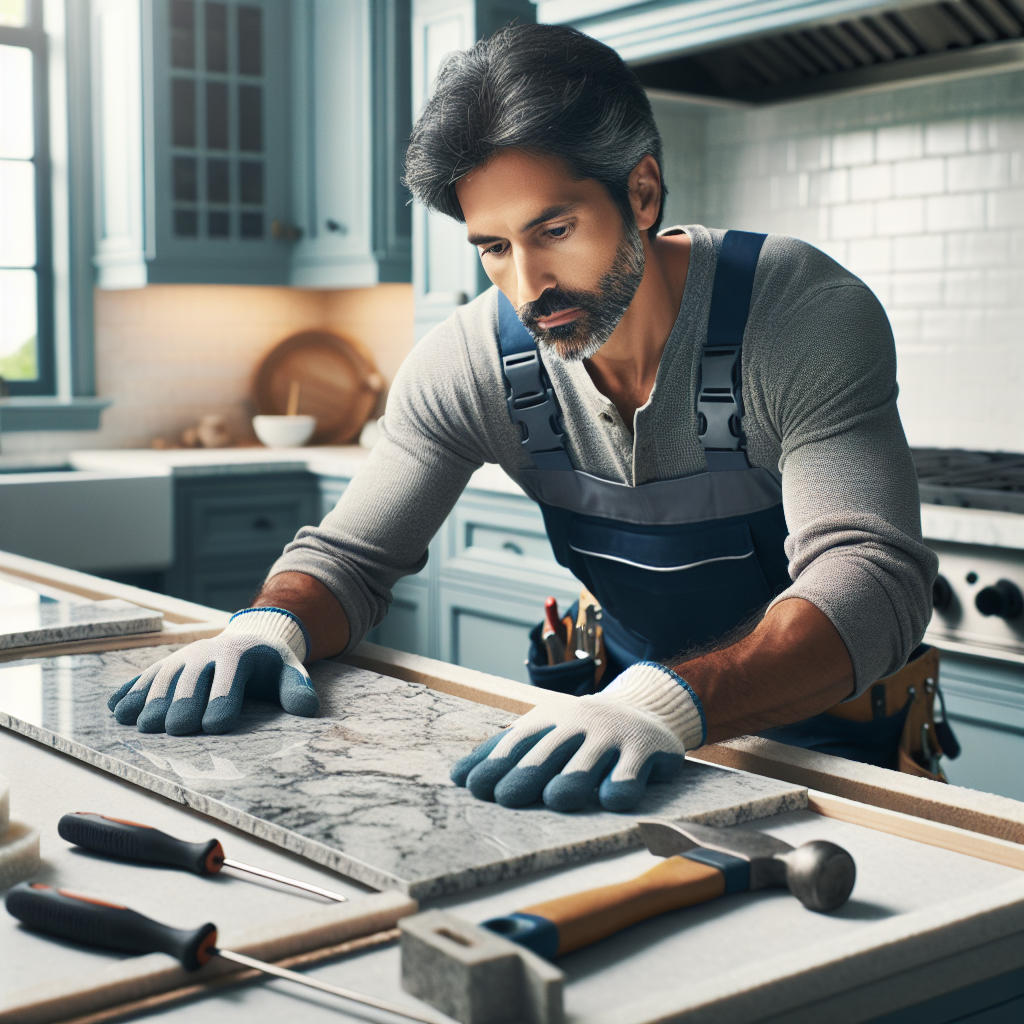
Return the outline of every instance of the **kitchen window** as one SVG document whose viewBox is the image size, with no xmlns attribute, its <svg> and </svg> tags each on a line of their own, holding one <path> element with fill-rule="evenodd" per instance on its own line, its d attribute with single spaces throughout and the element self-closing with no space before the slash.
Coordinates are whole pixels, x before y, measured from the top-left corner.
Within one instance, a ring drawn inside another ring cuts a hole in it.
<svg viewBox="0 0 1024 1024">
<path fill-rule="evenodd" d="M 50 228 L 50 172 L 48 146 L 47 51 L 41 0 L 0 0 L 0 374 L 10 395 L 52 395 L 55 390 L 53 314 L 53 279 Z"/>
</svg>

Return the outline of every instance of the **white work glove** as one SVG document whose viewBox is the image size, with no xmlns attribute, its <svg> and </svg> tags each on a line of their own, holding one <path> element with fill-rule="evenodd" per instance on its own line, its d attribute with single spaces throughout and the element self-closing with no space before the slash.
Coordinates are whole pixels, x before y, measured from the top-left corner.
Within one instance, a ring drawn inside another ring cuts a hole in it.
<svg viewBox="0 0 1024 1024">
<path fill-rule="evenodd" d="M 600 804 L 609 811 L 627 811 L 638 805 L 648 782 L 668 781 L 680 771 L 686 750 L 701 746 L 707 733 L 701 703 L 687 683 L 668 668 L 651 662 L 640 662 L 629 667 L 600 694 L 535 707 L 505 731 L 489 739 L 452 768 L 451 778 L 458 786 L 466 786 L 478 799 L 493 800 L 506 807 L 523 807 L 541 798 L 550 809 L 561 811 L 581 810 L 597 787 Z"/>
<path fill-rule="evenodd" d="M 108 700 L 108 706 L 120 724 L 136 724 L 140 732 L 166 732 L 173 735 L 229 732 L 238 723 L 243 696 L 278 704 L 288 713 L 312 718 L 319 709 L 319 701 L 303 664 L 311 646 L 304 626 L 296 616 L 284 609 L 264 607 L 237 611 L 219 637 L 194 642 L 160 660 L 120 687 Z"/>
</svg>

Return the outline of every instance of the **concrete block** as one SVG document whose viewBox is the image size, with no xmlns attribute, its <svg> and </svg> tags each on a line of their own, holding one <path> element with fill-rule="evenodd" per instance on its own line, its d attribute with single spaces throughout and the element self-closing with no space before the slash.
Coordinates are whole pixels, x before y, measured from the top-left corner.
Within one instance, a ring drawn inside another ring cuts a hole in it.
<svg viewBox="0 0 1024 1024">
<path fill-rule="evenodd" d="M 892 305 L 900 307 L 926 308 L 930 305 L 940 305 L 943 301 L 943 293 L 944 275 L 936 272 L 909 272 L 894 275 L 892 298 Z"/>
<path fill-rule="evenodd" d="M 894 169 L 894 195 L 899 196 L 912 196 L 943 193 L 945 189 L 945 161 L 939 157 L 930 159 L 910 160 L 897 163 Z"/>
<path fill-rule="evenodd" d="M 487 930 L 467 923 L 453 915 L 439 911 L 429 911 L 400 920 L 402 988 L 463 1024 L 564 1024 L 564 974 L 552 964 L 528 950 Z"/>
<path fill-rule="evenodd" d="M 845 169 L 827 171 L 811 173 L 808 180 L 808 200 L 811 205 L 830 205 L 847 203 L 849 196 L 849 172 Z"/>
<path fill-rule="evenodd" d="M 990 229 L 984 231 L 962 232 L 951 232 L 946 237 L 946 266 L 954 269 L 1005 265 L 1011 258 L 1011 241 L 1012 235 L 1011 231 Z"/>
</svg>

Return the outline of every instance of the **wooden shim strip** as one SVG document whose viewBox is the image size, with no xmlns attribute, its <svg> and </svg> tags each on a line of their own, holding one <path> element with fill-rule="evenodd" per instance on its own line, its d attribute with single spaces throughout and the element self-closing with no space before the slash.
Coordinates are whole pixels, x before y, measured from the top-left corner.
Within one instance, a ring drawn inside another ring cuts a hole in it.
<svg viewBox="0 0 1024 1024">
<path fill-rule="evenodd" d="M 1024 871 L 1024 846 L 1016 843 L 949 825 L 811 790 L 808 794 L 808 809 L 821 815 L 904 838 L 926 845 L 947 850 Z"/>
<path fill-rule="evenodd" d="M 241 969 L 228 975 L 125 1003 L 100 1011 L 69 1019 L 63 1024 L 108 1024 L 146 1013 L 213 995 L 224 989 L 269 977 L 256 969 Z M 400 936 L 400 929 L 394 928 L 276 961 L 274 965 L 282 968 L 296 970 L 321 964 L 396 941 Z"/>
<path fill-rule="evenodd" d="M 181 625 L 168 627 L 160 631 L 92 639 L 6 649 L 0 653 L 0 663 L 17 660 L 35 659 L 77 654 L 103 653 L 134 648 L 190 643 L 197 640 L 215 637 L 222 632 L 223 626 L 196 627 Z"/>
<path fill-rule="evenodd" d="M 996 795 L 954 786 L 757 737 L 747 736 L 702 748 L 687 757 L 778 779 L 860 803 L 883 808 L 1024 845 L 1024 803 Z"/>
<path fill-rule="evenodd" d="M 448 663 L 384 647 L 363 641 L 354 651 L 334 660 L 412 682 L 477 703 L 518 714 L 524 714 L 540 703 L 571 701 L 575 698 Z"/>
</svg>

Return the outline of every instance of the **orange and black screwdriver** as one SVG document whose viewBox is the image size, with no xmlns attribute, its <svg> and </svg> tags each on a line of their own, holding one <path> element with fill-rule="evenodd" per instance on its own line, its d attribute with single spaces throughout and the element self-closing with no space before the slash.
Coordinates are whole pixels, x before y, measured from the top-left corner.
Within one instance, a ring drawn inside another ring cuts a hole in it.
<svg viewBox="0 0 1024 1024">
<path fill-rule="evenodd" d="M 437 1018 L 422 1016 L 404 1007 L 312 978 L 217 946 L 217 927 L 211 922 L 190 931 L 173 928 L 153 920 L 119 904 L 35 883 L 20 883 L 8 892 L 5 903 L 8 912 L 29 928 L 81 944 L 140 955 L 156 952 L 166 953 L 178 960 L 187 970 L 197 970 L 214 956 L 359 1003 L 426 1024 L 436 1024 Z"/>
<path fill-rule="evenodd" d="M 347 897 L 324 888 L 227 858 L 219 841 L 214 839 L 204 843 L 187 843 L 152 827 L 95 813 L 77 812 L 63 815 L 58 824 L 58 833 L 65 840 L 92 852 L 122 860 L 181 869 L 203 876 L 217 874 L 224 867 L 248 873 L 297 888 L 339 902 L 347 902 Z"/>
</svg>

